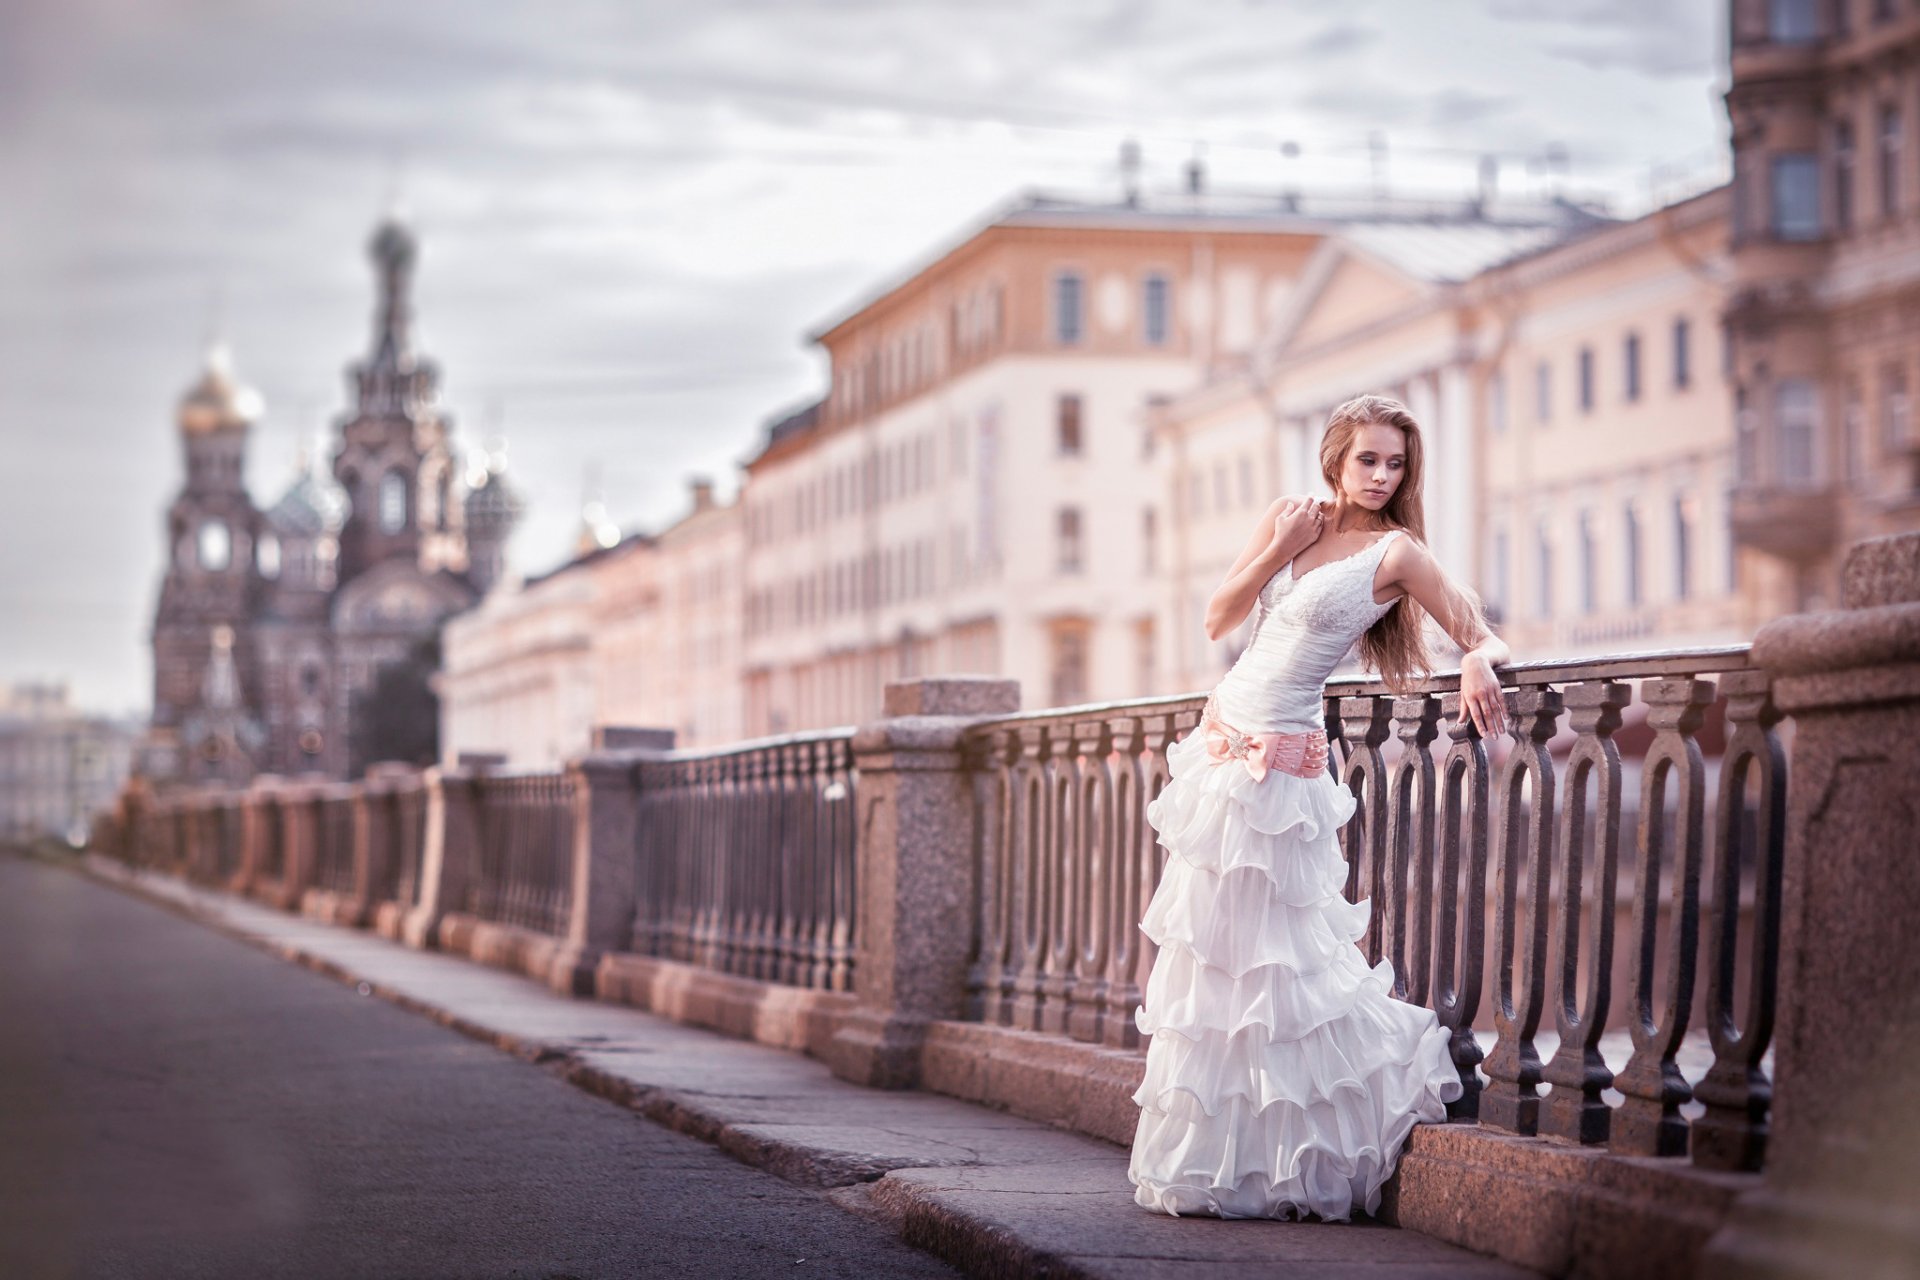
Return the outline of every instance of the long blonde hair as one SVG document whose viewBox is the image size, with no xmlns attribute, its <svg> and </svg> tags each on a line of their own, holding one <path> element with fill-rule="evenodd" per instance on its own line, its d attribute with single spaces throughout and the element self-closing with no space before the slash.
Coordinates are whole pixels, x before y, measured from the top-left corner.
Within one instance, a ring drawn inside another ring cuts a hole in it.
<svg viewBox="0 0 1920 1280">
<path fill-rule="evenodd" d="M 1423 500 L 1424 446 L 1419 424 L 1404 404 L 1390 397 L 1364 394 L 1337 406 L 1329 417 L 1318 454 L 1323 478 L 1337 498 L 1341 494 L 1340 475 L 1360 427 L 1375 423 L 1400 430 L 1405 440 L 1405 467 L 1402 480 L 1378 516 L 1386 528 L 1399 528 L 1425 544 L 1425 525 Z M 1432 656 L 1424 633 L 1427 611 L 1406 595 L 1363 635 L 1359 643 L 1360 658 L 1396 693 L 1404 694 L 1433 672 Z M 1450 635 L 1486 636 L 1488 629 L 1481 603 L 1473 593 L 1446 576 L 1448 609 L 1454 616 L 1437 620 Z"/>
</svg>

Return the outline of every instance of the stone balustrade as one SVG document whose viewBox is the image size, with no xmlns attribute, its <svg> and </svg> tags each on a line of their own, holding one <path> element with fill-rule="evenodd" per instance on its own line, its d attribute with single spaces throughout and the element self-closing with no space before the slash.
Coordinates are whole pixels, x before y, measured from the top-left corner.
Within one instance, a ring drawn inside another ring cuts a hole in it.
<svg viewBox="0 0 1920 1280">
<path fill-rule="evenodd" d="M 266 779 L 242 794 L 127 795 L 99 841 L 122 860 L 295 906 L 333 901 L 333 918 L 528 972 L 564 991 L 616 999 L 819 1055 L 843 1076 L 875 1085 L 931 1087 L 1126 1141 L 1143 1048 L 1133 1017 L 1154 955 L 1137 926 L 1166 858 L 1145 815 L 1168 778 L 1167 747 L 1197 724 L 1203 700 L 1185 697 L 1018 713 L 1018 688 L 1004 681 L 947 677 L 890 686 L 884 718 L 867 726 L 680 753 L 666 732 L 622 731 L 562 770 L 526 774 L 475 766 L 383 772 L 345 788 Z M 1868 952 L 1830 939 L 1808 905 L 1853 892 L 1847 910 L 1867 911 L 1874 876 L 1911 888 L 1912 874 L 1882 869 L 1913 825 L 1832 814 L 1788 783 L 1816 745 L 1823 795 L 1863 811 L 1885 806 L 1844 746 L 1850 717 L 1874 724 L 1874 777 L 1914 792 L 1885 761 L 1920 742 L 1920 643 L 1913 582 L 1831 631 L 1853 646 L 1824 651 L 1783 621 L 1754 645 L 1514 665 L 1503 671 L 1511 731 L 1487 743 L 1460 714 L 1457 675 L 1394 692 L 1367 678 L 1333 681 L 1326 694 L 1330 770 L 1357 800 L 1342 832 L 1350 898 L 1373 903 L 1364 951 L 1393 963 L 1396 996 L 1435 1009 L 1465 1088 L 1449 1126 L 1417 1130 L 1387 1210 L 1405 1223 L 1550 1271 L 1574 1265 L 1541 1235 L 1502 1234 L 1459 1206 L 1460 1188 L 1524 1183 L 1566 1215 L 1595 1203 L 1696 1258 L 1729 1214 L 1772 1173 L 1775 1117 L 1833 1114 L 1815 1063 L 1846 1053 L 1840 1028 L 1800 1011 L 1831 1004 L 1830 974 L 1867 978 Z M 1827 885 L 1814 839 L 1883 832 L 1891 845 L 1848 849 L 1848 880 Z M 1828 1028 L 1781 1051 L 1800 1073 L 1772 1071 L 1775 1024 Z M 1907 1007 L 1875 1045 L 1920 1044 Z M 1812 1156 L 1793 1162 L 1789 1190 L 1819 1179 Z M 1802 1123 L 1794 1151 L 1827 1151 Z M 1804 750 L 1796 715 L 1821 717 Z M 1760 1231 L 1714 1246 L 1734 1258 Z M 1901 1096 L 1876 1076 L 1874 1097 Z M 1876 1061 L 1912 1063 L 1890 1047 Z"/>
</svg>

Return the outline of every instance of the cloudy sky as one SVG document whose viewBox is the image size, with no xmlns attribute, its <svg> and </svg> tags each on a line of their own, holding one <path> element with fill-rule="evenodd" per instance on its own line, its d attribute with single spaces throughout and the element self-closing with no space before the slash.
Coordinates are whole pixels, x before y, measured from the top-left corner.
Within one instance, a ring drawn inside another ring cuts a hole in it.
<svg viewBox="0 0 1920 1280">
<path fill-rule="evenodd" d="M 443 368 L 443 397 L 465 441 L 504 435 L 513 477 L 531 505 L 512 557 L 528 573 L 565 558 L 591 474 L 620 525 L 655 527 L 680 511 L 687 474 L 711 473 L 727 491 L 765 420 L 817 391 L 823 370 L 802 336 L 1026 187 L 1113 193 L 1121 140 L 1140 140 L 1148 186 L 1170 186 L 1197 153 L 1217 188 L 1362 187 L 1370 180 L 1369 134 L 1385 135 L 1388 179 L 1396 191 L 1464 191 L 1480 154 L 1500 155 L 1503 189 L 1536 190 L 1556 180 L 1629 213 L 1722 172 L 1722 5 L 1713 0 L 1144 0 L 1104 4 L 1070 0 L 546 0 L 539 4 L 260 0 L 8 0 L 0 9 L 0 429 L 7 481 L 0 507 L 0 680 L 63 678 L 85 706 L 144 711 L 150 678 L 145 639 L 162 562 L 161 516 L 182 476 L 172 412 L 216 328 L 267 405 L 248 463 L 255 499 L 269 503 L 291 478 L 297 448 L 318 437 L 344 405 L 343 366 L 366 346 L 373 303 L 366 234 L 396 192 L 422 238 L 416 337 Z M 1558 143 L 1571 157 L 1566 177 L 1544 174 L 1538 159 Z"/>
</svg>

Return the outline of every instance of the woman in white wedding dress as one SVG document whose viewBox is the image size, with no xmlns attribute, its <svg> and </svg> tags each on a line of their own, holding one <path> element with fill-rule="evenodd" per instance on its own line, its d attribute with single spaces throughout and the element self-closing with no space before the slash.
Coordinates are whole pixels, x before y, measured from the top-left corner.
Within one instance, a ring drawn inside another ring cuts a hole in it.
<svg viewBox="0 0 1920 1280">
<path fill-rule="evenodd" d="M 1325 680 L 1354 645 L 1392 687 L 1403 687 L 1429 669 L 1421 621 L 1430 614 L 1462 649 L 1461 701 L 1483 738 L 1504 731 L 1505 711 L 1494 669 L 1511 656 L 1488 629 L 1474 597 L 1445 575 L 1423 544 L 1422 443 L 1415 419 L 1395 400 L 1365 395 L 1334 410 L 1323 437 L 1319 463 L 1334 500 L 1284 499 L 1272 505 L 1207 607 L 1207 634 L 1216 640 L 1258 610 L 1248 647 L 1211 694 L 1201 725 L 1167 751 L 1171 778 L 1146 813 L 1170 856 L 1140 927 L 1159 947 L 1136 1022 L 1150 1039 L 1129 1174 L 1140 1205 L 1171 1214 L 1346 1220 L 1357 1204 L 1371 1214 L 1414 1123 L 1441 1120 L 1462 1087 L 1433 1012 L 1393 998 L 1390 961 L 1369 967 L 1359 947 L 1371 906 L 1342 897 L 1347 871 L 1337 836 L 1357 805 L 1349 789 L 1328 773 L 1322 706 Z"/>
</svg>

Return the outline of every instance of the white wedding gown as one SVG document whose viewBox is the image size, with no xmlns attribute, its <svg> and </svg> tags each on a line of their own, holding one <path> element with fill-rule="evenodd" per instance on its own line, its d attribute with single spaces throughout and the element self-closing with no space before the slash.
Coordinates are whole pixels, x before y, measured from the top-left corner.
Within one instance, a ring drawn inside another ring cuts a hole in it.
<svg viewBox="0 0 1920 1280">
<path fill-rule="evenodd" d="M 1414 1123 L 1445 1119 L 1445 1104 L 1462 1093 L 1444 1030 L 1432 1011 L 1391 997 L 1393 970 L 1387 959 L 1369 968 L 1359 947 L 1371 908 L 1342 897 L 1347 871 L 1337 836 L 1357 805 L 1349 789 L 1323 770 L 1305 778 L 1273 768 L 1257 780 L 1238 758 L 1215 762 L 1197 729 L 1168 749 L 1171 779 L 1146 811 L 1170 857 L 1140 926 L 1159 948 L 1136 1023 L 1150 1041 L 1129 1173 L 1140 1205 L 1171 1214 L 1348 1219 L 1357 1203 L 1371 1214 Z M 1324 681 L 1362 634 L 1393 606 L 1373 603 L 1375 573 L 1394 530 L 1358 554 L 1314 568 L 1297 580 L 1286 565 L 1261 589 L 1253 639 L 1213 694 L 1217 719 L 1247 734 L 1321 729 Z"/>
</svg>

